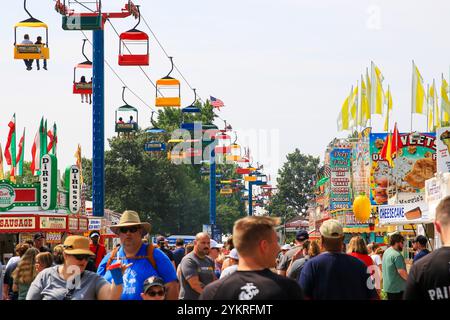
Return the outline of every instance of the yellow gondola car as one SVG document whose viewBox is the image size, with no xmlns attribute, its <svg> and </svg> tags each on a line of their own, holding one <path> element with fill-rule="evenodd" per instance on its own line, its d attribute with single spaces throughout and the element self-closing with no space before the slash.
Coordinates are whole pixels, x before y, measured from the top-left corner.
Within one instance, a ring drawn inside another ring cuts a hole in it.
<svg viewBox="0 0 450 320">
<path fill-rule="evenodd" d="M 174 68 L 173 59 L 172 57 L 169 57 L 171 62 L 172 67 L 169 73 L 163 78 L 156 81 L 156 92 L 155 107 L 181 107 L 181 96 L 180 81 L 170 76 L 170 75 Z"/>
<path fill-rule="evenodd" d="M 20 22 L 15 25 L 14 29 L 15 33 L 14 52 L 14 59 L 29 60 L 39 59 L 43 59 L 48 60 L 50 57 L 50 51 L 48 45 L 48 25 L 34 18 L 31 18 Z M 17 31 L 22 28 L 41 28 L 45 29 L 45 41 L 42 41 L 42 44 L 35 44 L 31 39 L 27 39 L 31 43 L 23 44 L 22 41 L 17 39 Z"/>
<path fill-rule="evenodd" d="M 173 150 L 178 144 L 186 142 L 184 140 L 180 139 L 172 139 L 167 142 L 167 156 L 168 160 L 172 161 L 173 160 L 180 160 L 185 158 L 185 154 L 184 150 L 177 150 L 175 151 Z"/>
</svg>

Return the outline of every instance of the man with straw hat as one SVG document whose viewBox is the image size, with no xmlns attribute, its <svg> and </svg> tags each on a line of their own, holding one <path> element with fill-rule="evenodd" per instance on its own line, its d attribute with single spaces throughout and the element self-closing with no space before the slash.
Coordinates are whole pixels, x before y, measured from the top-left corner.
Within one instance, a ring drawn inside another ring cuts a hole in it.
<svg viewBox="0 0 450 320">
<path fill-rule="evenodd" d="M 108 272 L 112 275 L 113 282 L 109 283 L 96 273 L 86 270 L 88 259 L 95 254 L 89 250 L 89 239 L 81 236 L 68 236 L 64 243 L 64 263 L 46 269 L 39 273 L 32 283 L 26 297 L 27 300 L 117 300 L 121 297 L 123 286 L 123 271 L 127 269 L 130 265 L 115 264 L 110 267 Z"/>
<path fill-rule="evenodd" d="M 143 284 L 146 279 L 152 276 L 156 276 L 162 278 L 165 284 L 167 300 L 176 300 L 178 296 L 179 287 L 175 269 L 167 256 L 159 249 L 154 247 L 152 243 L 147 244 L 143 243 L 142 239 L 146 234 L 150 232 L 151 227 L 148 222 L 141 222 L 138 212 L 127 210 L 122 215 L 119 221 L 119 224 L 110 226 L 111 231 L 119 236 L 121 244 L 120 248 L 115 248 L 112 252 L 105 256 L 98 268 L 97 273 L 102 276 L 110 283 L 113 278 L 108 268 L 110 265 L 119 261 L 125 264 L 133 264 L 124 272 L 124 289 L 121 296 L 121 300 L 143 300 L 140 295 L 143 291 Z"/>
</svg>

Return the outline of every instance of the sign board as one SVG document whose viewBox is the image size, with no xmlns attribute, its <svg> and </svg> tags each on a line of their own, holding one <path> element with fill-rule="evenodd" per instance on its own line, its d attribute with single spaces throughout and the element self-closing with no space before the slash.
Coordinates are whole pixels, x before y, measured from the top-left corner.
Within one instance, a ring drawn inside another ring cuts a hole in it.
<svg viewBox="0 0 450 320">
<path fill-rule="evenodd" d="M 69 217 L 68 220 L 68 227 L 69 231 L 77 231 L 79 229 L 78 222 L 78 218 L 73 218 Z"/>
<path fill-rule="evenodd" d="M 91 231 L 100 231 L 102 226 L 102 219 L 98 219 L 94 218 L 93 219 L 89 219 L 88 230 Z"/>
<path fill-rule="evenodd" d="M 1 183 L 0 186 L 0 209 L 7 210 L 13 207 L 15 200 L 16 196 L 14 188 L 9 184 L 5 183 Z"/>
<path fill-rule="evenodd" d="M 68 204 L 69 212 L 74 214 L 78 213 L 81 207 L 81 193 L 80 174 L 80 170 L 77 165 L 72 165 L 67 168 L 65 174 L 65 186 L 68 191 Z"/>
<path fill-rule="evenodd" d="M 61 230 L 65 231 L 67 227 L 67 217 L 57 216 L 50 217 L 52 216 L 40 216 L 39 218 L 40 222 L 39 225 L 40 229 L 45 230 Z"/>
<path fill-rule="evenodd" d="M 57 170 L 57 159 L 55 155 L 47 154 L 42 157 L 41 162 L 41 173 L 40 177 L 41 191 L 41 206 L 43 210 L 51 210 L 55 209 L 57 202 L 57 177 L 58 179 Z"/>
<path fill-rule="evenodd" d="M 378 207 L 379 217 L 379 225 L 394 225 L 413 224 L 430 223 L 434 221 L 429 215 L 429 210 L 423 211 L 421 207 L 414 204 L 404 204 L 400 205 L 384 205 Z"/>
<path fill-rule="evenodd" d="M 351 186 L 350 167 L 350 163 L 351 149 L 333 149 L 330 153 L 331 184 L 330 205 L 331 210 L 346 208 L 351 208 Z"/>
<path fill-rule="evenodd" d="M 436 137 L 435 133 L 404 133 L 399 135 L 403 146 L 398 152 L 398 156 L 394 161 L 394 167 L 390 168 L 387 161 L 381 158 L 380 154 L 387 136 L 387 133 L 371 133 L 370 138 L 371 170 L 370 181 L 370 198 L 373 205 L 384 205 L 388 204 L 388 199 L 398 193 L 406 193 L 413 194 L 422 193 L 424 196 L 425 181 L 433 177 L 436 172 Z"/>
<path fill-rule="evenodd" d="M 450 127 L 445 127 L 443 128 L 437 128 L 436 132 L 437 160 L 437 172 L 442 173 L 450 172 Z"/>
<path fill-rule="evenodd" d="M 46 235 L 46 243 L 58 244 L 62 243 L 62 233 L 60 232 L 47 232 Z"/>
<path fill-rule="evenodd" d="M 28 229 L 28 231 L 32 231 L 36 229 L 36 217 L 32 216 L 6 216 L 0 215 L 0 231 L 7 231 L 9 230 L 26 232 Z"/>
<path fill-rule="evenodd" d="M 37 184 L 14 184 L 7 180 L 0 180 L 0 212 L 5 212 L 10 210 L 15 207 L 21 207 L 38 206 L 37 191 Z"/>
<path fill-rule="evenodd" d="M 89 223 L 87 218 L 81 217 L 79 219 L 79 229 L 80 231 L 84 231 L 88 230 L 88 225 Z"/>
</svg>

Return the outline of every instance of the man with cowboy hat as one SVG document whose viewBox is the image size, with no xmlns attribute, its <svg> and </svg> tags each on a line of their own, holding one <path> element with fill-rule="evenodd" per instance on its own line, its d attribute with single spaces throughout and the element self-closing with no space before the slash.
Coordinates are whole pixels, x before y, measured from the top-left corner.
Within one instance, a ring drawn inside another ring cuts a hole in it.
<svg viewBox="0 0 450 320">
<path fill-rule="evenodd" d="M 97 273 L 104 277 L 110 283 L 113 277 L 107 269 L 112 264 L 120 261 L 124 264 L 132 264 L 125 272 L 123 277 L 124 281 L 124 288 L 122 293 L 121 300 L 143 300 L 139 294 L 143 292 L 143 284 L 146 279 L 152 276 L 157 276 L 163 279 L 166 289 L 166 299 L 175 301 L 178 297 L 179 287 L 175 269 L 167 256 L 159 249 L 153 246 L 152 243 L 144 244 L 142 241 L 143 236 L 150 232 L 151 225 L 147 222 L 141 222 L 138 213 L 134 211 L 127 210 L 122 215 L 118 223 L 120 224 L 109 226 L 110 230 L 119 236 L 121 244 L 120 248 L 115 248 L 112 252 L 105 256 L 98 268 Z"/>
</svg>

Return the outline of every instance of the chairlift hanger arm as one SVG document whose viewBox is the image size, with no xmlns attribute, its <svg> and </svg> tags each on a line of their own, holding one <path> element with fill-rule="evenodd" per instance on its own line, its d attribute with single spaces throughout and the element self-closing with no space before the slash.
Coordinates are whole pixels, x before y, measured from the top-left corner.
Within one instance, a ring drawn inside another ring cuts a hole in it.
<svg viewBox="0 0 450 320">
<path fill-rule="evenodd" d="M 90 59 L 86 56 L 85 51 L 85 46 L 87 39 L 83 39 L 82 53 L 86 60 L 88 62 L 92 63 Z"/>
<path fill-rule="evenodd" d="M 26 3 L 27 5 L 27 0 L 24 0 L 24 8 L 25 12 L 29 15 L 30 19 L 35 19 L 30 13 L 27 9 Z"/>
<path fill-rule="evenodd" d="M 171 78 L 170 75 L 172 72 L 174 68 L 173 57 L 170 56 L 169 58 L 171 62 L 171 69 L 168 74 L 163 78 L 167 78 L 165 79 L 170 78 Z"/>
</svg>

